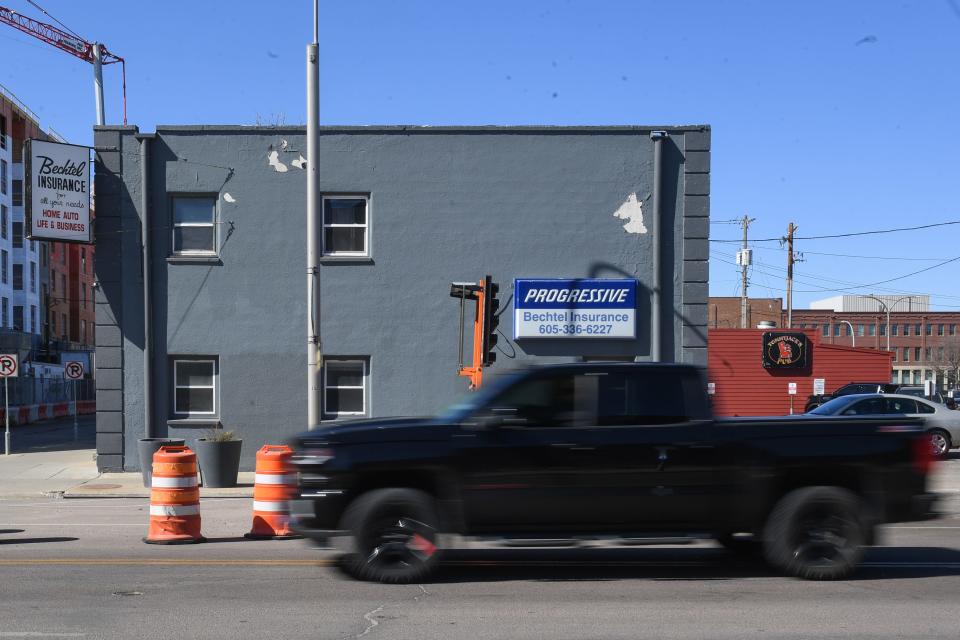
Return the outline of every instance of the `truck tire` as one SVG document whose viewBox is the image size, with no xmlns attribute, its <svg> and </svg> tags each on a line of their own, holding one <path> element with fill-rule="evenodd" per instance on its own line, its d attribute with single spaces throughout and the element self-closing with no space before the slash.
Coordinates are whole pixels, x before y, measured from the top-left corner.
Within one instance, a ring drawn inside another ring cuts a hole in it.
<svg viewBox="0 0 960 640">
<path fill-rule="evenodd" d="M 948 433 L 939 429 L 934 429 L 927 432 L 930 437 L 934 455 L 939 458 L 946 457 L 952 445 L 950 437 Z"/>
<path fill-rule="evenodd" d="M 439 550 L 437 546 L 437 519 L 432 498 L 422 491 L 402 488 L 374 489 L 361 495 L 348 506 L 342 518 L 341 526 L 349 535 L 347 551 L 340 559 L 340 567 L 350 575 L 361 580 L 400 584 L 427 581 L 439 563 Z"/>
<path fill-rule="evenodd" d="M 775 506 L 769 516 L 763 531 L 763 555 L 771 566 L 788 574 L 805 579 L 820 580 L 844 579 L 855 569 L 861 558 L 866 535 L 861 505 L 857 496 L 848 490 L 836 487 L 816 486 L 794 490 L 784 496 Z"/>
</svg>

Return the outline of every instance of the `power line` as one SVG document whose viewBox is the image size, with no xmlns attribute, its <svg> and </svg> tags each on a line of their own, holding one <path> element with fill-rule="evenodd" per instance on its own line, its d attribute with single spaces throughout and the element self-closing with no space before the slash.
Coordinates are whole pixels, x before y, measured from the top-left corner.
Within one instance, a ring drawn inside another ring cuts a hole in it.
<svg viewBox="0 0 960 640">
<path fill-rule="evenodd" d="M 926 229 L 960 224 L 960 220 L 949 221 L 918 226 L 876 230 L 814 236 L 794 236 L 794 240 L 814 240 L 840 238 L 891 233 Z M 780 237 L 773 238 L 755 239 L 752 242 L 779 242 L 784 238 Z M 729 243 L 739 243 L 741 240 L 725 239 L 711 239 L 710 242 Z"/>
</svg>

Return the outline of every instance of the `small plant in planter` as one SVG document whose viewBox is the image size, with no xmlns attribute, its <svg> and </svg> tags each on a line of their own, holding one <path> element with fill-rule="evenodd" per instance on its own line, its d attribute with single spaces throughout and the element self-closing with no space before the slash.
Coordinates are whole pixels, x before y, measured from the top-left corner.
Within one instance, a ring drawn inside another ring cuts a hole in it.
<svg viewBox="0 0 960 640">
<path fill-rule="evenodd" d="M 221 429 L 210 430 L 204 438 L 199 438 L 196 442 L 196 450 L 202 485 L 209 488 L 236 487 L 242 444 L 242 440 L 235 437 L 234 432 Z"/>
</svg>

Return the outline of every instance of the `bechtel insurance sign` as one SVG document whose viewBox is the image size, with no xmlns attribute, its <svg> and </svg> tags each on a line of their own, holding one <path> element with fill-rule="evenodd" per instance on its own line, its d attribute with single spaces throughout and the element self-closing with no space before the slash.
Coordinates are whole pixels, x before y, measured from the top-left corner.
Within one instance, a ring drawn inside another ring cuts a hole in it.
<svg viewBox="0 0 960 640">
<path fill-rule="evenodd" d="M 32 239 L 44 239 L 65 242 L 92 243 L 90 217 L 90 193 L 91 179 L 88 147 L 30 139 L 26 141 L 24 149 L 25 167 L 25 214 L 28 237 Z"/>
</svg>

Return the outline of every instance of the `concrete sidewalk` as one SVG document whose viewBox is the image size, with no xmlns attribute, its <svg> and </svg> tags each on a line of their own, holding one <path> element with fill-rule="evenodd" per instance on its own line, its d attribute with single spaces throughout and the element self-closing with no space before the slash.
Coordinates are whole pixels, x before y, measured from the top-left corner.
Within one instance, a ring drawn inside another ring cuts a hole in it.
<svg viewBox="0 0 960 640">
<path fill-rule="evenodd" d="M 0 499 L 33 498 L 44 496 L 56 498 L 149 498 L 150 490 L 142 485 L 141 473 L 101 473 L 97 470 L 94 449 L 54 451 L 36 451 L 0 456 Z M 201 488 L 201 497 L 252 497 L 254 476 L 253 472 L 243 472 L 238 475 L 238 488 Z"/>
</svg>

